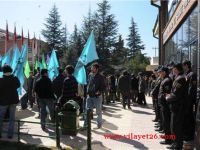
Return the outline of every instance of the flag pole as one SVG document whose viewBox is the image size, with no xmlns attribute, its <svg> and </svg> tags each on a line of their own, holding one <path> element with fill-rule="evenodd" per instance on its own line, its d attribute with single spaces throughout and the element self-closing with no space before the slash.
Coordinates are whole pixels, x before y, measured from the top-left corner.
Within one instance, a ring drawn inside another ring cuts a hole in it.
<svg viewBox="0 0 200 150">
<path fill-rule="evenodd" d="M 5 44 L 5 48 L 4 52 L 6 52 L 3 54 L 6 54 L 8 46 L 9 36 L 8 23 L 6 19 L 6 35 Z"/>
</svg>

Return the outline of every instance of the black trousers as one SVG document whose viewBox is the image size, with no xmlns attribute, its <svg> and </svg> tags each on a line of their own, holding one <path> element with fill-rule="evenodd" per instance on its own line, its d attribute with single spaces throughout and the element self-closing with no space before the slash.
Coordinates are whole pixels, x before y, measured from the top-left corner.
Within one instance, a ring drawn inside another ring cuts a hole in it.
<svg viewBox="0 0 200 150">
<path fill-rule="evenodd" d="M 170 124 L 171 129 L 171 133 L 175 135 L 176 137 L 174 141 L 175 145 L 180 146 L 182 146 L 183 138 L 183 121 L 184 113 L 182 108 L 181 107 L 182 106 L 179 106 L 180 108 L 178 110 L 174 111 L 171 112 L 171 126 Z"/>
<path fill-rule="evenodd" d="M 194 140 L 195 128 L 195 122 L 194 113 L 191 107 L 190 110 L 185 113 L 184 116 L 183 132 L 183 139 L 186 141 Z"/>
<path fill-rule="evenodd" d="M 168 105 L 164 105 L 161 107 L 162 117 L 162 124 L 165 135 L 171 135 L 170 127 L 170 123 L 171 113 Z"/>
<path fill-rule="evenodd" d="M 146 104 L 146 102 L 145 93 L 141 92 L 142 93 L 138 93 L 138 104 Z"/>
<path fill-rule="evenodd" d="M 129 108 L 130 106 L 130 92 L 125 91 L 121 91 L 122 97 L 122 101 L 123 107 L 126 107 L 126 103 L 127 104 Z"/>
<path fill-rule="evenodd" d="M 160 120 L 160 106 L 158 104 L 158 99 L 154 99 L 155 101 L 155 109 L 156 119 L 159 120 Z"/>
</svg>

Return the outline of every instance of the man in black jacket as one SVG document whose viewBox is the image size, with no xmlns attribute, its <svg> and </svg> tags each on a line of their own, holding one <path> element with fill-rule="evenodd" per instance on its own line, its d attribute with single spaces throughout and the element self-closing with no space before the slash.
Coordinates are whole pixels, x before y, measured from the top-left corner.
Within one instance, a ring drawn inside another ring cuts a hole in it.
<svg viewBox="0 0 200 150">
<path fill-rule="evenodd" d="M 131 84 L 131 80 L 129 75 L 127 71 L 125 71 L 124 70 L 123 75 L 122 74 L 119 78 L 118 86 L 118 90 L 121 92 L 122 98 L 122 102 L 124 110 L 126 107 L 126 105 L 128 105 L 128 109 L 131 109 L 130 104 L 130 96 Z"/>
<path fill-rule="evenodd" d="M 12 138 L 13 137 L 14 129 L 14 123 L 15 117 L 16 105 L 19 101 L 18 93 L 17 90 L 20 86 L 20 83 L 17 77 L 15 77 L 10 73 L 12 73 L 12 69 L 10 66 L 6 65 L 5 65 L 2 70 L 3 70 L 3 78 L 0 78 L 0 92 L 1 90 L 0 99 L 0 139 L 1 137 L 2 127 L 4 116 L 6 112 L 7 109 L 9 109 L 9 121 L 8 134 L 8 138 Z"/>
<path fill-rule="evenodd" d="M 52 87 L 52 83 L 50 79 L 48 77 L 48 70 L 46 69 L 42 69 L 41 72 L 41 77 L 40 79 L 36 81 L 35 90 L 36 93 L 38 97 L 39 104 L 41 108 L 40 110 L 41 118 L 41 126 L 44 131 L 45 127 L 45 121 L 47 113 L 46 111 L 46 107 L 48 107 L 50 112 L 51 120 L 54 121 L 54 101 L 53 103 L 54 96 Z"/>
<path fill-rule="evenodd" d="M 63 106 L 67 101 L 72 100 L 76 100 L 76 99 L 78 95 L 78 82 L 77 82 L 75 77 L 73 75 L 74 71 L 74 67 L 71 65 L 67 65 L 65 69 L 67 77 L 64 80 L 64 82 L 61 88 L 62 89 L 62 93 L 58 101 L 59 104 L 62 108 Z"/>
<path fill-rule="evenodd" d="M 63 69 L 59 69 L 59 74 L 53 81 L 53 89 L 57 99 L 61 96 L 62 92 L 63 83 L 65 78 L 64 72 Z"/>
</svg>

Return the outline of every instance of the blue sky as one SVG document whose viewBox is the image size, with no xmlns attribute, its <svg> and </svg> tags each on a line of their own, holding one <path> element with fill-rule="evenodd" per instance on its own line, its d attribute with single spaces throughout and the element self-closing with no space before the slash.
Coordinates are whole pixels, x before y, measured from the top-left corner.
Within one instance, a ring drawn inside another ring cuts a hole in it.
<svg viewBox="0 0 200 150">
<path fill-rule="evenodd" d="M 58 8 L 59 14 L 60 14 L 63 25 L 66 24 L 69 33 L 72 33 L 74 28 L 74 24 L 77 24 L 78 27 L 81 27 L 83 16 L 87 16 L 88 11 L 90 6 L 93 13 L 97 8 L 97 3 L 102 1 L 100 0 L 0 0 L 1 5 L 0 6 L 0 28 L 5 29 L 6 25 L 6 20 L 8 21 L 9 27 L 9 31 L 13 32 L 15 23 L 17 27 L 17 34 L 21 34 L 21 28 L 23 27 L 24 31 L 24 35 L 26 36 L 29 28 L 31 38 L 34 34 L 34 31 L 37 38 L 39 38 L 39 34 L 42 38 L 40 31 L 44 28 L 43 23 L 45 23 L 45 18 L 47 18 L 50 10 L 55 3 Z M 152 35 L 152 31 L 156 18 L 158 9 L 150 5 L 150 0 L 109 0 L 110 5 L 111 3 L 111 8 L 110 12 L 115 15 L 117 21 L 118 21 L 119 28 L 118 33 L 122 35 L 125 40 L 129 33 L 128 28 L 130 25 L 131 17 L 133 17 L 138 26 L 138 32 L 140 33 L 142 41 L 145 45 L 146 49 L 143 51 L 149 56 L 154 56 L 155 53 L 152 47 L 158 47 L 158 42 Z"/>
</svg>

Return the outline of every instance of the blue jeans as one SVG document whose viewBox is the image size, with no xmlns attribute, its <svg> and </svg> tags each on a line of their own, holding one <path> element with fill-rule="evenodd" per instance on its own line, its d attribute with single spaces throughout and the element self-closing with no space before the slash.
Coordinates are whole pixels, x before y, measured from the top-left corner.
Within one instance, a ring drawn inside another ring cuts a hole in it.
<svg viewBox="0 0 200 150">
<path fill-rule="evenodd" d="M 52 120 L 54 120 L 55 119 L 54 114 L 54 104 L 52 99 L 39 99 L 40 111 L 41 117 L 40 115 L 41 121 L 41 126 L 44 127 L 45 126 L 45 122 L 47 114 L 46 106 L 47 107 L 48 107 L 51 119 Z"/>
<path fill-rule="evenodd" d="M 5 114 L 7 110 L 8 108 L 9 110 L 9 122 L 8 131 L 7 135 L 12 137 L 14 133 L 14 129 L 15 121 L 14 123 L 15 118 L 16 106 L 16 104 L 12 104 L 12 105 L 1 106 L 0 104 L 0 135 L 2 132 L 3 120 L 5 116 Z"/>
<path fill-rule="evenodd" d="M 97 125 L 100 126 L 102 125 L 102 96 L 98 96 L 100 97 L 87 97 L 86 102 L 86 110 L 91 109 L 92 111 L 94 106 L 96 107 L 97 121 Z M 87 115 L 84 123 L 84 126 L 87 126 Z"/>
</svg>

